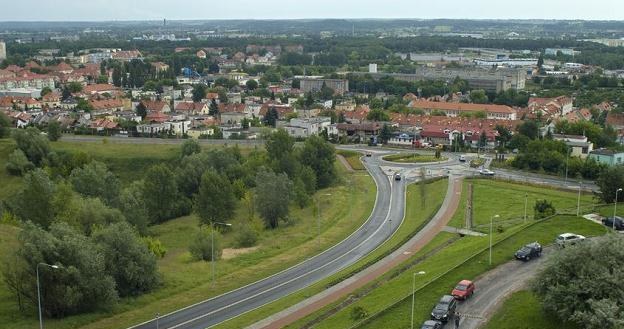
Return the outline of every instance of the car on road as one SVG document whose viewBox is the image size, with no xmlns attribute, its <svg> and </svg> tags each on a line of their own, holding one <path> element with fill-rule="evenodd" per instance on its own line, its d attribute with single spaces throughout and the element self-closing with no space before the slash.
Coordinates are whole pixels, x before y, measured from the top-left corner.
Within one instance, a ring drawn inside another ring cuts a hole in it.
<svg viewBox="0 0 624 329">
<path fill-rule="evenodd" d="M 400 181 L 401 179 L 401 175 L 398 173 L 397 172 L 394 176 L 395 181 Z"/>
<path fill-rule="evenodd" d="M 466 156 L 464 155 L 460 155 L 459 160 L 461 162 L 466 162 Z"/>
<path fill-rule="evenodd" d="M 614 217 L 607 217 L 602 220 L 602 223 L 606 226 L 610 228 L 615 228 L 615 230 L 620 231 L 624 230 L 624 219 L 618 216 Z"/>
<path fill-rule="evenodd" d="M 479 172 L 481 175 L 490 176 L 494 176 L 495 173 L 492 171 L 488 169 L 482 168 L 484 169 L 480 169 Z"/>
<path fill-rule="evenodd" d="M 443 328 L 443 323 L 439 321 L 430 320 L 426 320 L 421 327 L 421 329 L 439 329 Z"/>
<path fill-rule="evenodd" d="M 453 296 L 449 295 L 444 295 L 437 304 L 436 304 L 431 313 L 431 319 L 433 320 L 440 321 L 444 323 L 448 322 L 449 320 L 455 313 L 457 305 L 457 302 Z"/>
<path fill-rule="evenodd" d="M 514 256 L 515 256 L 516 259 L 524 261 L 528 261 L 532 259 L 540 256 L 542 252 L 542 247 L 538 242 L 534 242 L 524 246 L 516 252 Z"/>
<path fill-rule="evenodd" d="M 473 295 L 475 290 L 475 286 L 473 282 L 469 280 L 461 280 L 452 291 L 451 294 L 454 298 L 460 300 L 464 300 L 468 298 Z"/>
<path fill-rule="evenodd" d="M 577 243 L 581 242 L 586 239 L 584 236 L 572 233 L 563 233 L 558 236 L 555 241 L 558 246 L 563 247 L 567 246 L 568 245 L 574 245 Z"/>
<path fill-rule="evenodd" d="M 366 155 L 366 157 L 371 157 L 372 155 L 372 153 L 371 152 L 367 152 Z"/>
</svg>

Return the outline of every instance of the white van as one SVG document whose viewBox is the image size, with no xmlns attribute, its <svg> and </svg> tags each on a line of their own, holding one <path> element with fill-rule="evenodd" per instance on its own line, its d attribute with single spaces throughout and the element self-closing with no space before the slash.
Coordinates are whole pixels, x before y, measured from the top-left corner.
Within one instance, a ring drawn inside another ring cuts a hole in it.
<svg viewBox="0 0 624 329">
<path fill-rule="evenodd" d="M 466 162 L 466 158 L 465 155 L 460 155 L 459 160 L 461 162 Z"/>
</svg>

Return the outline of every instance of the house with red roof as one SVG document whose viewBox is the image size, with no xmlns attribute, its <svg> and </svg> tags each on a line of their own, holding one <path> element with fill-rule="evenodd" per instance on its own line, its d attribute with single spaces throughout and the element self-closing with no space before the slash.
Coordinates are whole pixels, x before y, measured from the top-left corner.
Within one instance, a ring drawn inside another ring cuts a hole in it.
<svg viewBox="0 0 624 329">
<path fill-rule="evenodd" d="M 462 115 L 464 113 L 474 113 L 485 112 L 488 119 L 517 120 L 517 111 L 510 107 L 505 105 L 482 104 L 464 103 L 436 102 L 421 100 L 415 100 L 410 102 L 408 106 L 415 109 L 423 110 L 427 115 L 437 111 L 445 113 L 446 116 L 455 117 Z"/>
<path fill-rule="evenodd" d="M 178 112 L 184 113 L 188 115 L 198 115 L 200 114 L 205 115 L 209 114 L 209 105 L 205 103 L 197 102 L 180 102 L 175 105 L 175 111 Z"/>
<path fill-rule="evenodd" d="M 148 111 L 167 113 L 171 112 L 171 107 L 170 109 L 169 103 L 162 101 L 158 101 L 144 100 L 140 102 L 145 106 Z"/>
</svg>

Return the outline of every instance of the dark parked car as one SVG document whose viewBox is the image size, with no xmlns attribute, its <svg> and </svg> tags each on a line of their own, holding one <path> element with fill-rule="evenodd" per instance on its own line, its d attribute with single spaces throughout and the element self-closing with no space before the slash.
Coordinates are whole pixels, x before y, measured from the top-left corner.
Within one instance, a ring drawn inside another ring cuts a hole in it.
<svg viewBox="0 0 624 329">
<path fill-rule="evenodd" d="M 449 321 L 449 320 L 454 314 L 457 306 L 457 302 L 453 296 L 449 295 L 444 295 L 436 305 L 431 313 L 431 319 L 433 320 L 440 321 L 445 323 Z"/>
<path fill-rule="evenodd" d="M 443 323 L 442 323 L 438 321 L 430 320 L 426 320 L 421 327 L 421 329 L 439 329 L 443 328 Z"/>
<path fill-rule="evenodd" d="M 619 231 L 624 230 L 624 219 L 618 216 L 616 216 L 614 220 L 614 217 L 607 217 L 602 220 L 603 224 L 608 227 L 610 228 L 614 228 Z"/>
<path fill-rule="evenodd" d="M 396 181 L 400 181 L 401 179 L 401 175 L 397 173 L 398 174 L 395 174 L 394 178 Z"/>
<path fill-rule="evenodd" d="M 515 258 L 519 260 L 528 261 L 532 258 L 535 258 L 540 256 L 542 251 L 542 247 L 538 242 L 534 242 L 529 244 L 528 244 L 523 247 L 515 253 Z"/>
</svg>

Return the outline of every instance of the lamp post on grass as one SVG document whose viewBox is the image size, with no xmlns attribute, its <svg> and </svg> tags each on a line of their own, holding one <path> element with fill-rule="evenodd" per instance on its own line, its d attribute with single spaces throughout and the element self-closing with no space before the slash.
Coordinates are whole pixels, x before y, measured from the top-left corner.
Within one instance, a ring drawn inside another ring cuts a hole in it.
<svg viewBox="0 0 624 329">
<path fill-rule="evenodd" d="M 45 266 L 54 269 L 58 269 L 61 267 L 57 265 L 52 265 L 45 263 L 38 263 L 36 266 L 37 285 L 38 303 L 38 309 L 39 317 L 40 329 L 43 329 L 43 322 L 42 313 L 40 285 L 39 274 L 39 266 Z"/>
<path fill-rule="evenodd" d="M 321 226 L 321 222 L 320 213 L 321 211 L 319 198 L 317 196 L 316 200 L 317 204 L 317 236 L 318 246 L 320 249 L 320 244 Z M 325 194 L 322 195 L 324 196 L 330 196 L 333 194 L 327 193 Z"/>
<path fill-rule="evenodd" d="M 411 329 L 415 328 L 414 327 L 414 318 L 415 298 L 415 288 L 416 276 L 419 275 L 423 275 L 427 273 L 423 271 L 418 271 L 420 272 L 414 272 L 413 275 L 412 294 L 412 298 L 411 317 Z"/>
<path fill-rule="evenodd" d="M 223 226 L 230 227 L 233 225 L 229 223 L 217 222 L 211 222 L 211 265 L 212 279 L 212 283 L 214 286 L 215 278 L 216 266 L 214 248 L 214 225 L 219 225 Z"/>
<path fill-rule="evenodd" d="M 623 190 L 622 188 L 618 188 L 616 191 L 614 203 L 613 224 L 612 227 L 614 231 L 615 229 L 615 223 L 617 208 L 618 197 L 618 193 L 622 191 Z"/>
<path fill-rule="evenodd" d="M 492 243 L 493 225 L 493 220 L 494 218 L 498 218 L 501 217 L 497 214 L 498 215 L 493 215 L 491 218 L 490 225 L 489 250 L 489 264 L 491 267 L 492 261 Z"/>
</svg>

